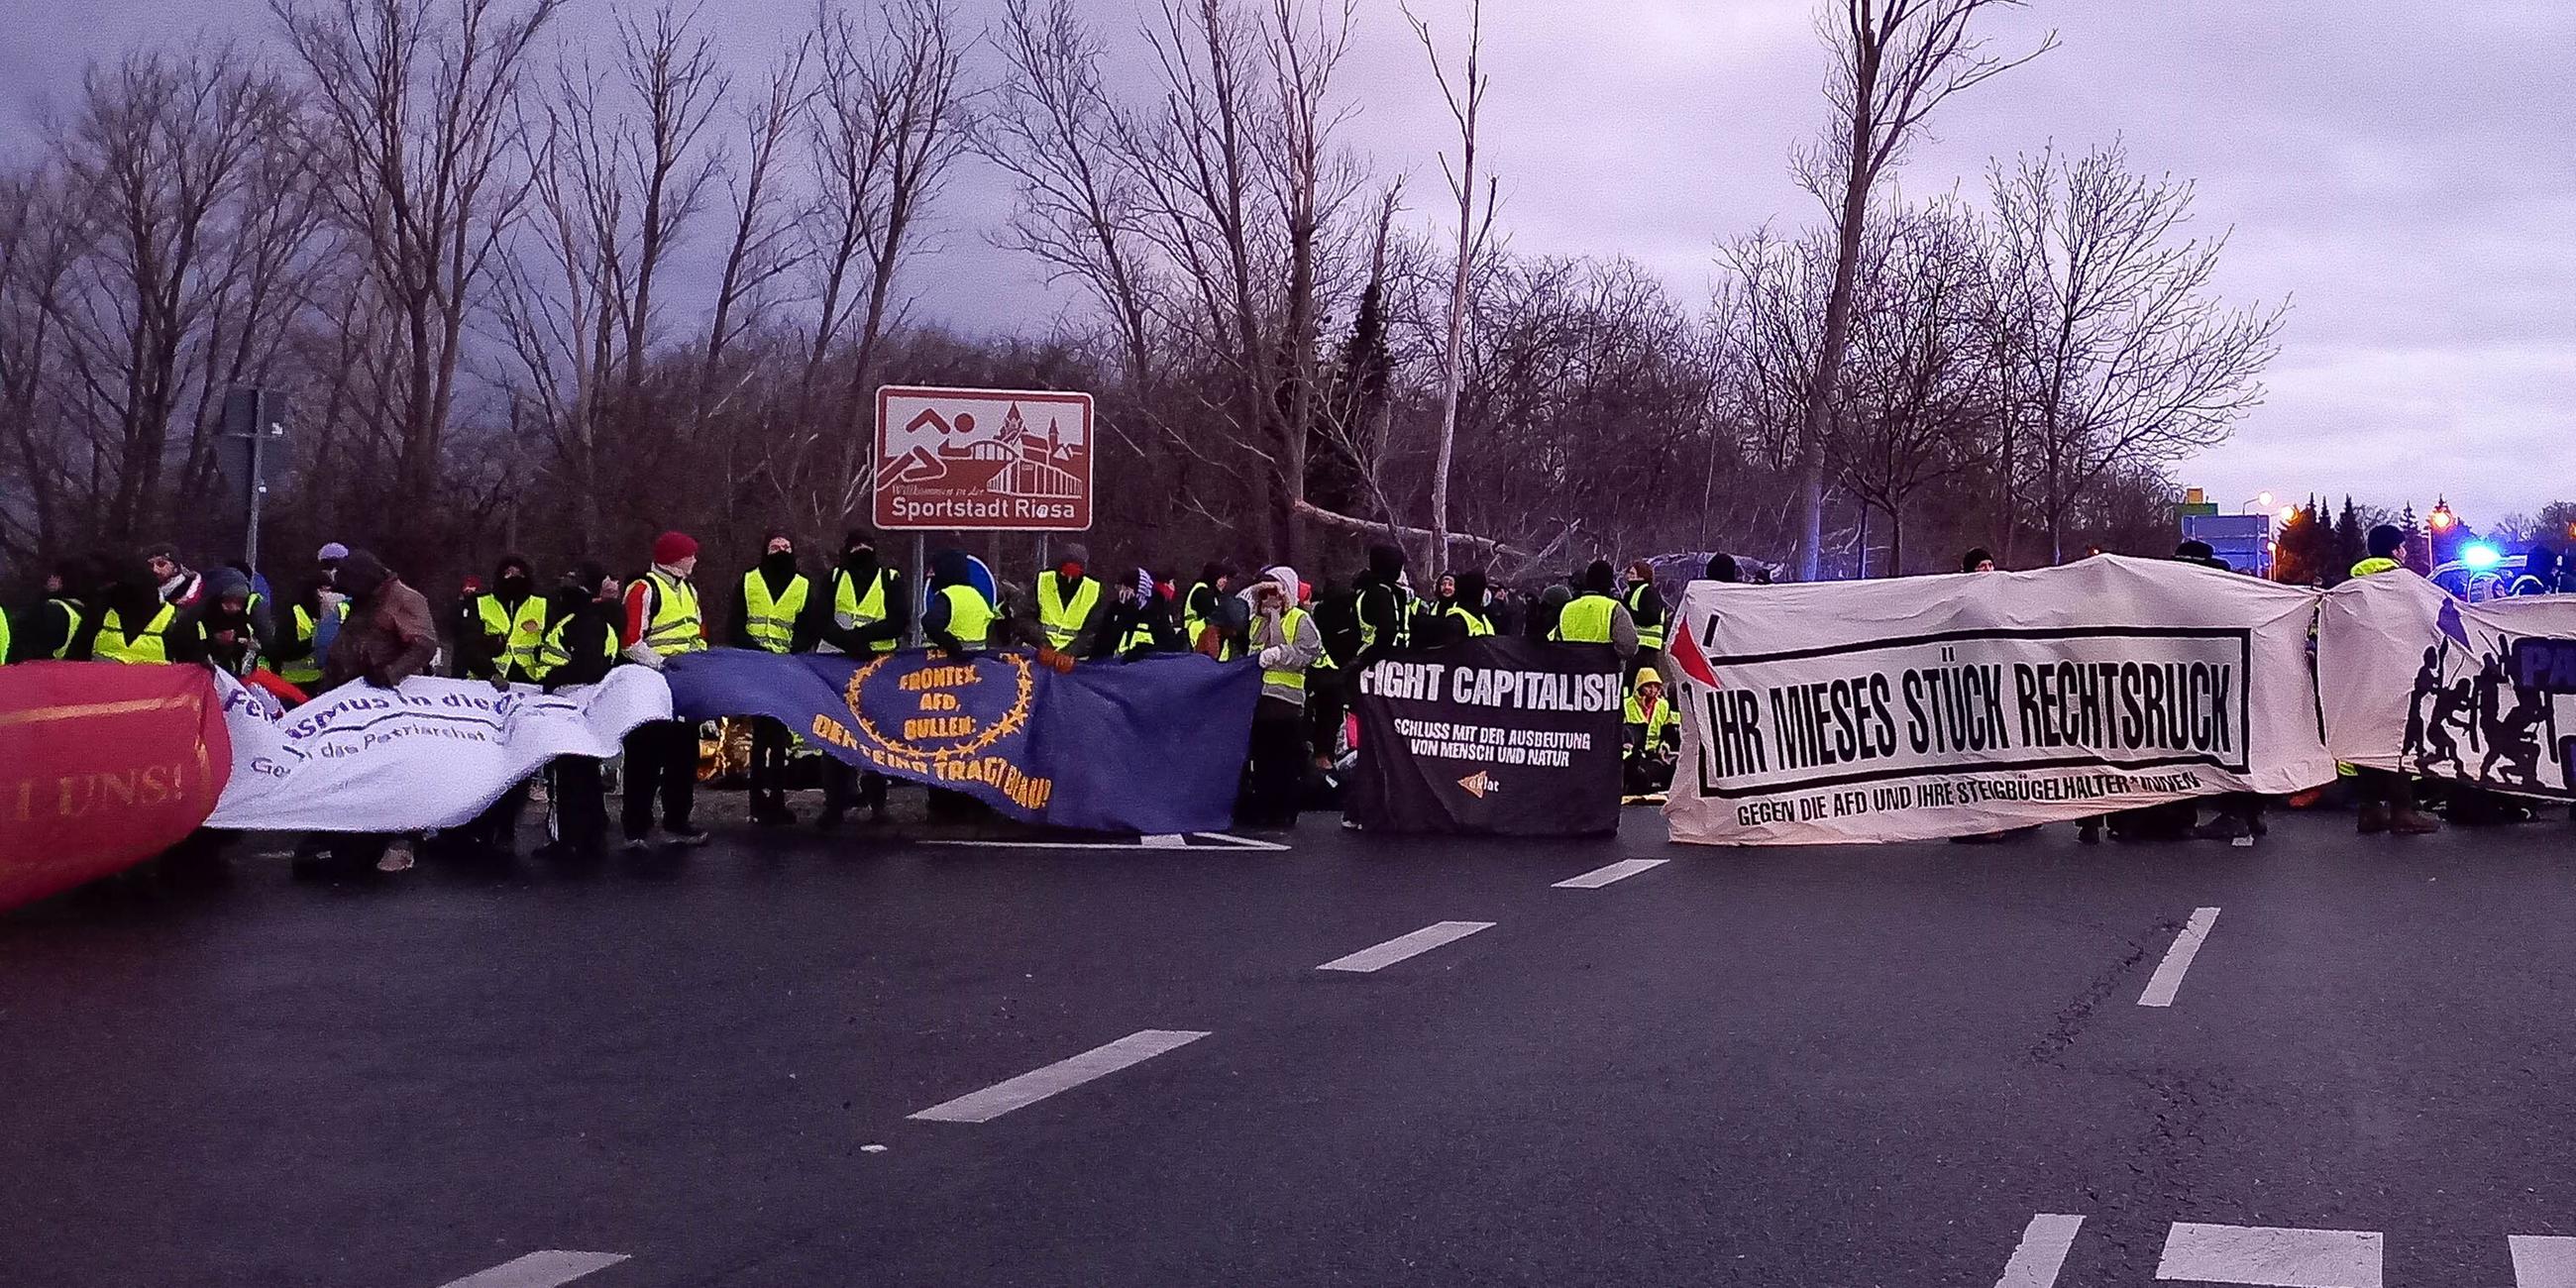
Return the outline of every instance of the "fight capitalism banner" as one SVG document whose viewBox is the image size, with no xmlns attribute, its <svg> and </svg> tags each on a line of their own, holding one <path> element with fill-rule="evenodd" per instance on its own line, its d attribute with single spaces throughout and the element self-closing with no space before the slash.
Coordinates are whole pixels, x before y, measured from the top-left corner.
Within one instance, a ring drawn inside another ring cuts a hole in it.
<svg viewBox="0 0 2576 1288">
<path fill-rule="evenodd" d="M 1976 834 L 2231 791 L 2292 793 L 2330 780 L 2336 772 L 2323 744 L 2307 644 L 2315 593 L 2185 563 L 2099 556 L 2050 570 L 1767 587 L 1696 582 L 1684 593 L 1669 663 L 1680 679 L 1684 731 L 1679 770 L 1666 810 L 1675 841 L 1730 845 L 1886 842 Z"/>
<path fill-rule="evenodd" d="M 1386 657 L 1360 671 L 1353 707 L 1361 722 L 1358 764 L 1345 809 L 1367 831 L 1528 836 L 1594 835 L 1616 831 L 1621 809 L 1621 667 L 1610 649 L 1487 637 L 1459 645 Z"/>
<path fill-rule="evenodd" d="M 2319 657 L 2328 745 L 2338 759 L 2357 765 L 2459 781 L 2518 795 L 2568 799 L 2576 776 L 2576 596 L 2529 596 L 2467 605 L 2417 575 L 2393 572 L 2353 580 L 2325 594 L 2319 630 Z"/>
<path fill-rule="evenodd" d="M 719 649 L 675 657 L 666 672 L 681 717 L 769 716 L 848 764 L 972 796 L 1017 821 L 1089 831 L 1154 834 L 1222 831 L 1229 827 L 1260 683 L 1258 667 L 1191 656 L 1153 657 L 1130 663 L 1088 664 L 1060 674 L 1023 651 L 986 652 L 962 662 L 932 651 L 904 651 L 867 658 Z"/>
</svg>

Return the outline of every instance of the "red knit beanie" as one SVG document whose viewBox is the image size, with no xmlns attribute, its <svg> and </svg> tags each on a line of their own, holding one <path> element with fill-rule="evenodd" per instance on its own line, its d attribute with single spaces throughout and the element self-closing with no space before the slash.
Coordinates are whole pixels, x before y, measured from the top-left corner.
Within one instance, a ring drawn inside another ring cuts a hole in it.
<svg viewBox="0 0 2576 1288">
<path fill-rule="evenodd" d="M 688 535 L 675 531 L 664 533 L 655 539 L 651 556 L 656 564 L 668 566 L 697 555 L 699 551 L 698 543 Z"/>
</svg>

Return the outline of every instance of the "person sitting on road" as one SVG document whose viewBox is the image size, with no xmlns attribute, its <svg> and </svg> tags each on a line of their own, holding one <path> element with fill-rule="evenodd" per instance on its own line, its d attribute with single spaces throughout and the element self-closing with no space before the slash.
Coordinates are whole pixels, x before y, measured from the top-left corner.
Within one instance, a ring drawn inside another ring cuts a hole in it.
<svg viewBox="0 0 2576 1288">
<path fill-rule="evenodd" d="M 1623 710 L 1623 781 L 1630 796 L 1647 796 L 1669 791 L 1674 774 L 1680 739 L 1680 722 L 1674 705 L 1666 700 L 1664 681 L 1654 669 L 1639 671 Z"/>
</svg>

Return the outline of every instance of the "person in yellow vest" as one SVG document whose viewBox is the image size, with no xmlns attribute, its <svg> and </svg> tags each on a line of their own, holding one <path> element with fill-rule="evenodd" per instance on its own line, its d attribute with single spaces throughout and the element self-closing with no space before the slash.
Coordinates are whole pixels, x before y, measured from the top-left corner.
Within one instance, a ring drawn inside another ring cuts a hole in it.
<svg viewBox="0 0 2576 1288">
<path fill-rule="evenodd" d="M 468 601 L 465 609 L 466 627 L 459 642 L 460 674 L 466 678 L 492 680 L 505 684 L 534 682 L 537 656 L 545 628 L 547 602 L 537 589 L 530 560 L 520 554 L 503 555 L 488 588 Z"/>
<path fill-rule="evenodd" d="M 1294 569 L 1278 565 L 1268 569 L 1241 594 L 1249 610 L 1246 636 L 1247 664 L 1262 668 L 1262 688 L 1251 731 L 1245 786 L 1237 813 L 1243 827 L 1272 829 L 1294 827 L 1301 805 L 1308 763 L 1306 708 L 1308 671 L 1323 654 L 1322 636 L 1310 613 L 1301 604 L 1302 584 Z"/>
<path fill-rule="evenodd" d="M 622 822 L 626 850 L 636 853 L 650 849 L 657 795 L 662 807 L 661 825 L 670 843 L 682 846 L 704 845 L 709 834 L 691 825 L 698 757 L 697 729 L 693 722 L 674 719 L 644 723 L 628 734 L 624 742 L 625 765 Z M 671 657 L 706 649 L 707 639 L 699 595 L 691 579 L 700 554 L 696 540 L 676 531 L 657 536 L 652 548 L 653 568 L 626 588 L 622 657 L 660 671 Z"/>
<path fill-rule="evenodd" d="M 1638 672 L 1623 710 L 1624 777 L 1627 793 L 1635 797 L 1669 791 L 1679 747 L 1680 727 L 1677 709 L 1666 699 L 1664 682 L 1657 671 L 1650 669 Z"/>
<path fill-rule="evenodd" d="M 1639 647 L 1638 630 L 1625 605 L 1617 598 L 1615 573 L 1608 561 L 1596 560 L 1583 573 L 1576 593 L 1562 609 L 1548 637 L 1552 642 L 1610 645 L 1624 661 L 1635 656 Z"/>
<path fill-rule="evenodd" d="M 0 622 L 0 659 L 19 662 L 66 659 L 83 622 L 86 601 L 96 598 L 97 574 L 92 570 L 89 561 L 75 558 L 58 561 L 48 570 L 43 587 L 44 598 L 20 612 L 14 623 Z"/>
<path fill-rule="evenodd" d="M 950 657 L 969 660 L 991 646 L 997 611 L 972 584 L 966 554 L 952 549 L 939 551 L 931 560 L 930 591 L 922 620 L 924 639 Z"/>
<path fill-rule="evenodd" d="M 1232 595 L 1236 573 L 1233 565 L 1220 561 L 1213 561 L 1204 566 L 1201 578 L 1188 589 L 1178 605 L 1184 648 L 1224 660 L 1236 655 L 1231 646 L 1237 642 L 1227 638 L 1228 605 L 1240 605 Z"/>
<path fill-rule="evenodd" d="M 1413 647 L 1411 632 L 1415 622 L 1415 600 L 1405 578 L 1406 557 L 1399 547 L 1381 543 L 1370 548 L 1368 569 L 1356 579 L 1359 650 L 1352 663 L 1354 670 L 1366 670 L 1378 653 Z"/>
<path fill-rule="evenodd" d="M 1108 597 L 1098 581 L 1087 576 L 1087 550 L 1083 545 L 1070 544 L 1051 572 L 1041 572 L 1037 579 L 1035 602 L 1039 625 L 1044 629 L 1048 645 L 1057 651 L 1077 657 L 1094 657 L 1108 608 Z"/>
<path fill-rule="evenodd" d="M 1472 570 L 1443 576 L 1441 584 L 1442 593 L 1431 621 L 1436 632 L 1431 642 L 1452 646 L 1496 634 L 1490 615 L 1487 579 L 1483 572 Z"/>
<path fill-rule="evenodd" d="M 162 599 L 159 580 L 139 561 L 122 568 L 111 586 L 85 616 L 66 655 L 69 660 L 136 664 L 199 663 L 207 659 L 199 620 Z"/>
<path fill-rule="evenodd" d="M 812 647 L 819 652 L 870 658 L 898 650 L 911 624 L 911 599 L 903 572 L 882 562 L 869 533 L 853 529 L 845 534 L 841 558 L 828 579 L 828 593 L 816 596 L 810 607 Z M 883 776 L 826 755 L 823 766 L 824 808 L 816 823 L 823 830 L 838 828 L 853 805 L 864 803 L 874 824 L 888 821 L 888 782 Z"/>
<path fill-rule="evenodd" d="M 728 642 L 731 647 L 780 654 L 808 651 L 813 647 L 812 581 L 800 572 L 793 538 L 781 530 L 767 533 L 760 563 L 741 578 L 728 611 Z M 752 720 L 749 801 L 749 819 L 755 826 L 785 826 L 797 821 L 785 798 L 792 740 L 786 724 L 763 716 Z"/>
<path fill-rule="evenodd" d="M 273 660 L 280 678 L 312 695 L 318 693 L 328 643 L 348 614 L 348 601 L 322 582 L 308 586 L 279 618 Z"/>
<path fill-rule="evenodd" d="M 2403 771 L 2354 766 L 2354 784 L 2361 802 L 2357 827 L 2361 834 L 2423 835 L 2441 831 L 2441 823 L 2418 811 L 2412 781 Z M 2367 556 L 2352 567 L 2351 578 L 2408 574 L 2404 559 L 2407 539 L 2403 529 L 2383 523 L 2370 529 L 2367 535 Z"/>
<path fill-rule="evenodd" d="M 1097 659 L 1133 659 L 1161 652 L 1178 652 L 1184 649 L 1182 629 L 1173 621 L 1170 601 L 1162 595 L 1151 571 L 1138 566 L 1117 586 L 1115 602 L 1099 634 L 1093 656 Z"/>
<path fill-rule="evenodd" d="M 540 651 L 538 666 L 546 692 L 602 682 L 620 657 L 620 584 L 602 565 L 584 560 L 569 573 L 562 587 L 549 596 L 547 635 Z M 561 756 L 548 765 L 549 800 L 554 817 L 553 838 L 538 851 L 539 858 L 557 862 L 597 859 L 606 846 L 608 824 L 599 759 L 583 756 Z"/>
<path fill-rule="evenodd" d="M 1656 585 L 1653 566 L 1643 559 L 1628 566 L 1622 599 L 1637 633 L 1638 647 L 1627 663 L 1629 681 L 1632 685 L 1638 673 L 1655 667 L 1664 647 L 1668 629 L 1669 610 Z"/>
</svg>

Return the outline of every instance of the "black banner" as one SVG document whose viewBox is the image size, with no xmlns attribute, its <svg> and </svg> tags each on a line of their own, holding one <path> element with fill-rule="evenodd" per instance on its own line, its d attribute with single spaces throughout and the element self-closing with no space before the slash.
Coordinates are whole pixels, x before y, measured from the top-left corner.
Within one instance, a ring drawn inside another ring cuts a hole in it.
<svg viewBox="0 0 2576 1288">
<path fill-rule="evenodd" d="M 1595 835 L 1616 831 L 1621 807 L 1622 673 L 1616 655 L 1606 646 L 1561 645 L 1499 637 L 1385 658 L 1361 671 L 1352 704 L 1360 722 L 1359 765 L 1346 802 L 1349 815 L 1367 829 L 1393 832 L 1545 836 Z"/>
</svg>

